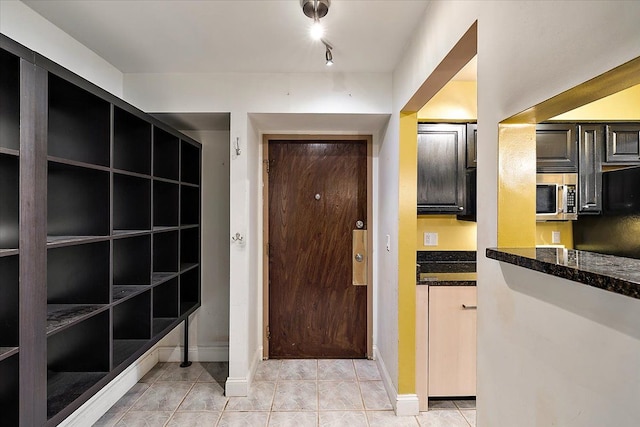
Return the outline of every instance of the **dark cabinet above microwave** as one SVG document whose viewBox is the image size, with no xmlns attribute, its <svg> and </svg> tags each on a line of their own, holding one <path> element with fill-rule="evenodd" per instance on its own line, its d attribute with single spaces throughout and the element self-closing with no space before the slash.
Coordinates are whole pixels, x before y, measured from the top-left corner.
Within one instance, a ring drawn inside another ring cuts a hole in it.
<svg viewBox="0 0 640 427">
<path fill-rule="evenodd" d="M 558 172 L 569 173 L 574 173 L 578 172 L 578 156 L 576 132 L 576 123 L 546 123 L 536 125 L 536 155 L 537 161 L 536 168 L 538 173 L 554 173 Z"/>
<path fill-rule="evenodd" d="M 618 124 L 610 124 L 606 126 L 607 137 L 606 150 L 606 162 L 611 163 L 623 163 L 631 165 L 635 165 L 640 164 L 640 123 L 620 123 Z"/>
<path fill-rule="evenodd" d="M 467 124 L 418 124 L 417 154 L 417 210 L 418 214 L 447 214 L 466 215 L 468 208 L 466 188 L 467 138 Z"/>
</svg>

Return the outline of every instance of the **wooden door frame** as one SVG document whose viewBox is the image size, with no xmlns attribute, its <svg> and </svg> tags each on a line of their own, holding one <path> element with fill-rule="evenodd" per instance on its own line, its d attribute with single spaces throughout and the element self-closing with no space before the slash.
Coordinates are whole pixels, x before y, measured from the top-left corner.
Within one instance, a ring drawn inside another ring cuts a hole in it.
<svg viewBox="0 0 640 427">
<path fill-rule="evenodd" d="M 267 171 L 268 165 L 268 148 L 270 140 L 278 140 L 299 141 L 303 143 L 310 143 L 318 141 L 362 141 L 367 144 L 367 202 L 366 214 L 368 255 L 367 260 L 367 327 L 366 336 L 367 358 L 371 359 L 373 355 L 373 259 L 372 255 L 373 249 L 373 142 L 372 135 L 298 134 L 264 134 L 262 140 L 263 213 L 262 223 L 263 229 L 263 354 L 264 359 L 269 359 L 269 341 L 268 337 L 269 317 L 269 258 L 268 254 L 269 236 L 269 175 Z"/>
</svg>

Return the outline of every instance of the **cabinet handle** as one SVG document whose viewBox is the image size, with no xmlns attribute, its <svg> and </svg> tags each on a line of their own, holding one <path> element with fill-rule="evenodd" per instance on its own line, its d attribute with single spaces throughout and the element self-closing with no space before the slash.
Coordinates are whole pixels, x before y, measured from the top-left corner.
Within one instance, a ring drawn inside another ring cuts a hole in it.
<svg viewBox="0 0 640 427">
<path fill-rule="evenodd" d="M 477 306 L 475 305 L 470 305 L 462 304 L 462 308 L 465 310 L 473 310 L 477 309 Z"/>
</svg>

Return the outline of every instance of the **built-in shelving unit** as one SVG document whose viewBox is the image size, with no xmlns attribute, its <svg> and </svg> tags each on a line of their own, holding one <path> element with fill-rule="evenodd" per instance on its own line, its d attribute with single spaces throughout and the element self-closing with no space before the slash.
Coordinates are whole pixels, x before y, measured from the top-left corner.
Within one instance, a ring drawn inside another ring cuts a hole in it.
<svg viewBox="0 0 640 427">
<path fill-rule="evenodd" d="M 20 197 L 19 192 L 20 152 L 20 121 L 21 103 L 20 99 L 21 65 L 20 57 L 4 50 L 0 50 L 0 297 L 0 412 L 3 425 L 18 425 L 19 421 L 19 264 L 19 215 Z"/>
<path fill-rule="evenodd" d="M 0 296 L 0 417 L 2 426 L 56 426 L 200 306 L 200 202 L 201 144 L 0 34 Z"/>
</svg>

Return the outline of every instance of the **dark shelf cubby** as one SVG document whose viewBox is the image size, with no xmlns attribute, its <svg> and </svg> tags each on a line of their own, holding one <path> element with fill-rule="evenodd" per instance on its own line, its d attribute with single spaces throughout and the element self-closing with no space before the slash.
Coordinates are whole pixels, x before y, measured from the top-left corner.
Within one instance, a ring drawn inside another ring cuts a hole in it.
<svg viewBox="0 0 640 427">
<path fill-rule="evenodd" d="M 195 227 L 192 228 L 181 230 L 180 235 L 180 264 L 181 262 L 180 270 L 183 271 L 199 263 L 200 257 L 200 235 L 199 228 Z"/>
<path fill-rule="evenodd" d="M 151 212 L 150 208 L 151 200 L 151 180 L 149 179 L 119 174 L 115 173 L 113 177 L 113 226 L 114 230 L 151 230 Z"/>
<path fill-rule="evenodd" d="M 0 249 L 14 249 L 18 248 L 19 238 L 19 158 L 15 156 L 0 154 Z M 1 99 L 0 103 L 5 101 Z"/>
<path fill-rule="evenodd" d="M 157 127 L 154 127 L 153 145 L 154 149 L 153 160 L 153 176 L 177 181 L 179 180 L 179 170 L 180 164 L 178 160 L 180 152 L 180 140 L 175 136 Z"/>
<path fill-rule="evenodd" d="M 193 268 L 185 272 L 180 275 L 180 315 L 183 315 L 193 308 L 199 303 L 200 287 L 199 267 Z"/>
<path fill-rule="evenodd" d="M 109 338 L 109 311 L 107 310 L 74 325 L 58 333 L 47 337 L 47 419 L 56 415 L 93 386 L 109 372 L 110 365 Z"/>
<path fill-rule="evenodd" d="M 178 218 L 179 214 L 179 185 L 156 180 L 154 180 L 153 185 L 154 189 L 153 193 L 154 197 L 153 208 L 153 217 L 154 227 L 169 227 L 178 226 L 179 222 Z"/>
<path fill-rule="evenodd" d="M 0 361 L 0 411 L 2 422 L 2 426 L 13 427 L 19 425 L 19 404 L 18 400 L 19 392 L 19 356 L 16 354 L 8 358 Z"/>
<path fill-rule="evenodd" d="M 109 297 L 110 270 L 109 263 L 110 245 L 108 240 L 96 243 L 50 248 L 47 254 L 47 304 L 109 304 Z"/>
<path fill-rule="evenodd" d="M 151 337 L 151 290 L 146 291 L 113 307 L 113 317 L 112 321 L 113 333 L 113 367 L 116 367 L 125 361 L 146 344 Z"/>
<path fill-rule="evenodd" d="M 0 148 L 4 148 L 14 150 L 19 150 L 20 142 L 20 58 L 4 50 L 0 50 Z"/>
<path fill-rule="evenodd" d="M 149 289 L 149 285 L 113 285 L 113 302 L 115 302 L 132 297 Z"/>
<path fill-rule="evenodd" d="M 59 332 L 94 315 L 105 308 L 107 305 L 93 304 L 47 304 L 47 323 L 46 332 L 48 336 Z"/>
<path fill-rule="evenodd" d="M 178 296 L 178 278 L 176 277 L 153 288 L 153 332 L 154 336 L 165 330 L 168 326 L 176 321 L 179 316 Z"/>
<path fill-rule="evenodd" d="M 129 171 L 147 175 L 151 175 L 151 124 L 141 118 L 118 107 L 114 107 L 114 130 L 113 167 L 117 169 Z"/>
<path fill-rule="evenodd" d="M 200 199 L 199 188 L 182 185 L 181 188 L 181 217 L 180 219 L 181 225 L 190 225 L 199 223 L 200 205 Z"/>
<path fill-rule="evenodd" d="M 109 236 L 109 172 L 52 162 L 48 162 L 48 201 L 47 220 L 48 236 Z"/>
<path fill-rule="evenodd" d="M 48 85 L 49 89 L 48 132 L 48 154 L 55 157 L 102 166 L 110 167 L 110 136 L 111 110 L 110 103 L 96 96 L 56 75 L 49 73 Z"/>
<path fill-rule="evenodd" d="M 18 347 L 19 341 L 19 325 L 18 321 L 19 317 L 19 261 L 18 256 L 0 257 L 0 348 L 13 348 Z"/>
<path fill-rule="evenodd" d="M 150 285 L 151 275 L 151 246 L 150 235 L 117 239 L 113 240 L 113 284 L 118 286 L 127 285 Z"/>
<path fill-rule="evenodd" d="M 154 233 L 153 238 L 153 274 L 159 273 L 178 272 L 178 231 L 169 231 L 171 232 Z"/>
<path fill-rule="evenodd" d="M 181 181 L 184 182 L 198 185 L 200 181 L 200 150 L 195 146 L 183 140 L 181 146 L 182 147 L 181 154 Z"/>
</svg>

